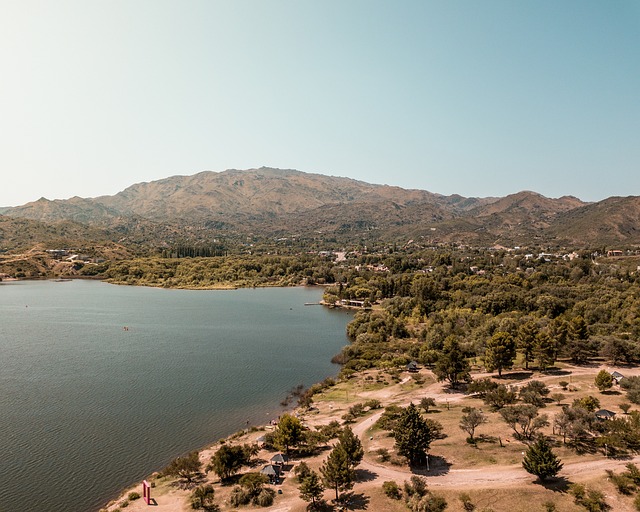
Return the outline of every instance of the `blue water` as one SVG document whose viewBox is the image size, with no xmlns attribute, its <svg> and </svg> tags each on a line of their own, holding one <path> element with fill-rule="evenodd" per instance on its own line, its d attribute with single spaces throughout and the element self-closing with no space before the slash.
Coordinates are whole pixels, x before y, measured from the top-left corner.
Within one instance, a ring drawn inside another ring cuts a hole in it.
<svg viewBox="0 0 640 512">
<path fill-rule="evenodd" d="M 52 282 L 54 281 L 0 283 L 0 511 L 26 510 L 59 511 L 91 511 L 100 508 L 121 489 L 167 464 L 172 458 L 210 443 L 250 424 L 262 424 L 282 412 L 278 404 L 295 384 L 309 385 L 337 372 L 329 359 L 346 344 L 345 327 L 351 317 L 348 313 L 315 306 L 304 307 L 305 302 L 319 301 L 322 291 L 316 288 L 277 288 L 224 291 L 193 291 L 115 286 L 93 281 Z"/>
</svg>

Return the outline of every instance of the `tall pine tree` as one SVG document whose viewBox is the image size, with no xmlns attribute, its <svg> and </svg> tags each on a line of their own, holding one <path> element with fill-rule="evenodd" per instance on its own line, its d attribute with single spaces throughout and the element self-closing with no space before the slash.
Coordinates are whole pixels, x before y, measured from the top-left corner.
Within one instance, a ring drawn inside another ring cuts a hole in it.
<svg viewBox="0 0 640 512">
<path fill-rule="evenodd" d="M 422 464 L 426 461 L 426 453 L 437 432 L 423 419 L 418 410 L 412 402 L 408 407 L 403 410 L 398 420 L 394 429 L 395 445 L 398 453 L 408 459 L 410 466 L 414 466 Z"/>
<path fill-rule="evenodd" d="M 553 452 L 550 445 L 542 435 L 534 444 L 529 447 L 524 457 L 522 464 L 526 471 L 538 477 L 540 481 L 544 481 L 548 478 L 556 475 L 562 469 L 563 465 L 560 460 Z"/>
</svg>

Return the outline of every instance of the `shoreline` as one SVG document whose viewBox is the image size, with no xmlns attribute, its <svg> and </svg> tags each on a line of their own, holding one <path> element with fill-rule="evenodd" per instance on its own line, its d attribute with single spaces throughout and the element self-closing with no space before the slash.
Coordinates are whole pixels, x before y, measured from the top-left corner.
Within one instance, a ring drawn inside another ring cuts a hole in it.
<svg viewBox="0 0 640 512">
<path fill-rule="evenodd" d="M 260 425 L 251 425 L 246 428 L 242 428 L 234 431 L 217 440 L 212 441 L 199 448 L 195 448 L 188 451 L 198 451 L 199 454 L 212 449 L 223 440 L 227 442 L 238 437 L 249 435 L 250 433 L 267 431 L 274 428 L 272 424 L 262 424 Z M 126 498 L 127 494 L 134 491 L 137 492 L 143 481 L 154 481 L 155 475 L 159 475 L 164 468 L 159 468 L 146 475 L 140 480 L 123 487 L 114 498 L 110 499 L 102 506 L 93 512 L 103 512 Z M 288 406 L 282 407 L 277 417 L 287 413 L 294 415 L 299 406 L 292 407 Z M 174 458 L 183 456 L 187 454 L 176 454 Z M 335 377 L 330 375 L 324 379 Z"/>
<path fill-rule="evenodd" d="M 110 508 L 127 497 L 127 494 L 138 490 L 144 480 L 152 481 L 164 468 L 160 468 L 154 470 L 135 483 L 131 483 L 122 488 L 114 497 L 107 500 L 104 505 L 94 511 L 101 512 Z M 222 440 L 228 441 L 234 438 L 238 435 L 247 435 L 252 432 L 257 431 L 266 431 L 274 427 L 270 424 L 260 424 L 234 430 L 218 440 L 213 440 L 198 448 L 195 448 L 189 451 L 198 451 L 198 453 L 213 449 Z M 316 304 L 331 309 L 363 309 L 353 306 L 332 306 L 326 303 L 322 299 Z M 288 405 L 280 408 L 278 417 L 286 413 L 294 414 L 299 407 L 298 405 L 292 406 Z M 249 288 L 284 288 L 307 287 L 323 287 L 328 285 L 298 285 L 286 287 L 278 286 L 248 287 Z M 339 371 L 335 374 L 324 376 L 324 379 L 335 378 L 339 375 Z M 319 381 L 308 385 L 310 387 L 323 381 Z M 175 457 L 183 456 L 185 454 L 176 454 Z M 242 289 L 240 286 L 233 289 Z M 142 286 L 140 285 L 128 285 L 131 286 Z M 106 282 L 109 284 L 119 284 Z M 170 288 L 173 289 L 182 289 L 180 288 Z"/>
</svg>

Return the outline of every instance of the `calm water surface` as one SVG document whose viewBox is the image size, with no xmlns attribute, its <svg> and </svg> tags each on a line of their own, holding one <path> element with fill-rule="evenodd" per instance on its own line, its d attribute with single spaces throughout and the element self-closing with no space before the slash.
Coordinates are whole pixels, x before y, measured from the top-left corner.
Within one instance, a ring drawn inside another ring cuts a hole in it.
<svg viewBox="0 0 640 512">
<path fill-rule="evenodd" d="M 247 424 L 263 424 L 280 413 L 278 402 L 298 383 L 309 385 L 337 372 L 329 359 L 346 344 L 345 327 L 351 317 L 348 313 L 302 304 L 320 300 L 322 291 L 314 288 L 260 289 L 225 291 L 191 291 L 115 286 L 93 281 L 0 283 L 0 511 L 33 510 L 60 512 L 97 510 L 127 485 L 164 466 L 172 458 L 234 432 Z"/>
</svg>

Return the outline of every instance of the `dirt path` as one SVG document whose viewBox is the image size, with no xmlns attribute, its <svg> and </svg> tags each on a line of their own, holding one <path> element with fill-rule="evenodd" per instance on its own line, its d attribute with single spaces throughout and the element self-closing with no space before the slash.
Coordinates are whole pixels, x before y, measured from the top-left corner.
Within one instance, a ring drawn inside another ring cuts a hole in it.
<svg viewBox="0 0 640 512">
<path fill-rule="evenodd" d="M 443 488 L 468 488 L 507 487 L 514 484 L 524 484 L 532 482 L 536 478 L 529 474 L 519 465 L 487 467 L 468 469 L 455 469 L 433 468 L 433 472 L 419 472 L 421 476 L 427 477 L 430 485 Z M 565 463 L 559 477 L 587 479 L 592 476 L 601 475 L 607 469 L 616 471 L 623 470 L 627 463 L 640 463 L 640 455 L 622 460 L 604 458 L 597 460 L 581 461 Z M 372 485 L 382 485 L 383 481 L 393 480 L 404 481 L 414 474 L 409 469 L 377 463 L 365 457 L 357 469 L 369 471 Z M 436 383 L 408 395 L 398 405 L 406 406 L 412 401 L 416 402 L 423 397 L 431 397 L 440 403 L 447 401 L 452 403 L 464 399 L 466 395 L 447 393 L 441 383 Z M 354 433 L 364 441 L 365 432 L 382 416 L 382 410 L 352 426 Z M 605 366 L 597 368 L 573 367 L 567 369 L 573 376 L 596 373 Z M 623 370 L 626 375 L 640 375 L 640 368 L 632 368 Z M 538 376 L 534 379 L 544 381 L 558 378 L 557 375 Z M 522 386 L 535 378 L 531 377 L 518 382 L 516 386 Z M 480 374 L 473 377 L 491 376 L 495 374 Z"/>
</svg>

